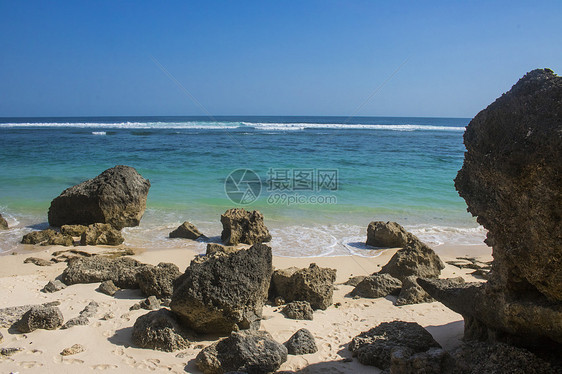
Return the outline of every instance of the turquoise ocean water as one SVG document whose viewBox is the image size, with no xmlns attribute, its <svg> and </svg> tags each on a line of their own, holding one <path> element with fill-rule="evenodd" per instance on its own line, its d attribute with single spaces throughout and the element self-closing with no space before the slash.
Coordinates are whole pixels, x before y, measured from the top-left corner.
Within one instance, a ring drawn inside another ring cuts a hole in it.
<svg viewBox="0 0 562 374">
<path fill-rule="evenodd" d="M 126 244 L 149 249 L 178 245 L 166 239 L 167 233 L 185 220 L 193 222 L 211 237 L 220 235 L 220 214 L 229 208 L 238 206 L 262 211 L 274 237 L 274 252 L 279 255 L 296 256 L 361 254 L 367 256 L 371 253 L 361 244 L 365 239 L 366 225 L 373 220 L 396 220 L 430 244 L 480 244 L 486 234 L 466 211 L 466 205 L 454 189 L 453 179 L 462 164 L 464 148 L 462 138 L 468 119 L 448 118 L 322 117 L 220 117 L 211 119 L 200 117 L 94 117 L 86 118 L 0 118 L 0 210 L 13 228 L 0 234 L 0 250 L 9 251 L 16 247 L 23 233 L 46 226 L 48 208 L 51 200 L 68 187 L 95 176 L 104 170 L 118 164 L 134 166 L 151 184 L 146 212 L 140 227 L 125 229 Z M 248 169 L 254 171 L 261 182 L 261 190 L 247 198 L 248 204 L 241 205 L 231 201 L 225 192 L 225 181 L 231 172 L 238 169 Z"/>
</svg>

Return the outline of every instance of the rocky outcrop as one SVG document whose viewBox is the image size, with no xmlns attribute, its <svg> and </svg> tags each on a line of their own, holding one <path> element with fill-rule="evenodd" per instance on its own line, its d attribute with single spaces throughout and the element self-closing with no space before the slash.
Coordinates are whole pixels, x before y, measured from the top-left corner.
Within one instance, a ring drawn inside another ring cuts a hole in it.
<svg viewBox="0 0 562 374">
<path fill-rule="evenodd" d="M 223 230 L 221 236 L 221 240 L 227 245 L 235 245 L 240 243 L 251 244 L 249 245 L 271 241 L 271 236 L 267 228 L 264 223 L 264 216 L 258 211 L 254 211 L 250 212 L 240 208 L 234 208 L 226 211 L 221 217 L 221 222 L 223 226 Z"/>
<path fill-rule="evenodd" d="M 187 348 L 190 344 L 187 333 L 178 322 L 175 314 L 166 309 L 159 310 L 150 312 L 138 318 L 133 326 L 132 341 L 138 347 L 170 352 Z"/>
<path fill-rule="evenodd" d="M 233 332 L 230 336 L 203 349 L 197 356 L 195 360 L 198 368 L 205 374 L 220 374 L 230 372 L 259 373 L 274 373 L 287 359 L 287 348 L 283 345 L 273 340 L 270 334 L 264 331 L 246 331 L 242 332 Z"/>
<path fill-rule="evenodd" d="M 120 231 L 114 228 L 110 224 L 97 223 L 89 225 L 85 231 L 81 235 L 80 245 L 106 245 L 115 246 L 123 243 L 124 239 Z"/>
<path fill-rule="evenodd" d="M 167 298 L 173 295 L 173 282 L 180 277 L 181 273 L 179 269 L 175 264 L 169 263 L 160 263 L 154 267 L 145 267 L 136 274 L 136 279 L 143 294 L 147 296 L 155 296 L 158 298 Z"/>
<path fill-rule="evenodd" d="M 63 322 L 63 317 L 61 312 L 57 306 L 34 306 L 25 313 L 17 324 L 17 329 L 23 333 L 28 333 L 38 329 L 54 330 L 62 326 Z"/>
<path fill-rule="evenodd" d="M 47 303 L 34 305 L 26 305 L 10 307 L 0 309 L 0 328 L 6 328 L 10 327 L 19 321 L 26 312 L 35 307 L 51 307 L 60 305 L 60 302 L 56 301 Z"/>
<path fill-rule="evenodd" d="M 227 334 L 234 330 L 243 329 L 256 329 L 260 326 L 263 304 L 266 299 L 272 272 L 272 255 L 271 248 L 263 244 L 257 244 L 248 249 L 244 249 L 224 256 L 212 256 L 202 262 L 192 262 L 183 275 L 176 280 L 170 306 L 173 311 L 178 314 L 186 325 L 197 332 Z"/>
<path fill-rule="evenodd" d="M 390 295 L 398 295 L 402 287 L 402 282 L 386 273 L 377 273 L 366 277 L 355 287 L 351 293 L 352 296 L 358 296 L 368 298 L 375 298 L 384 297 Z"/>
<path fill-rule="evenodd" d="M 67 268 L 63 271 L 62 280 L 65 284 L 69 285 L 81 283 L 96 283 L 108 280 L 112 280 L 117 287 L 124 288 L 139 288 L 136 276 L 138 272 L 152 265 L 143 264 L 129 257 L 124 257 L 113 259 L 99 256 L 94 257 L 78 258 L 71 259 L 68 263 Z"/>
<path fill-rule="evenodd" d="M 182 238 L 195 240 L 199 238 L 205 236 L 196 228 L 197 227 L 190 222 L 186 221 L 176 229 L 169 233 L 169 238 Z"/>
<path fill-rule="evenodd" d="M 367 237 L 366 244 L 372 246 L 376 247 L 397 248 L 401 248 L 405 247 L 413 235 L 405 230 L 402 226 L 395 222 L 374 221 L 369 224 L 367 230 Z"/>
<path fill-rule="evenodd" d="M 290 319 L 301 320 L 313 320 L 313 310 L 309 302 L 305 301 L 294 301 L 289 303 L 283 308 L 282 313 L 286 317 Z"/>
<path fill-rule="evenodd" d="M 318 351 L 314 337 L 310 331 L 304 328 L 302 328 L 290 337 L 288 341 L 284 344 L 287 348 L 288 354 L 293 355 L 299 355 L 310 354 L 314 353 Z"/>
<path fill-rule="evenodd" d="M 484 284 L 469 284 L 453 287 L 434 281 L 422 281 L 421 285 L 435 298 L 454 310 L 462 314 L 465 320 L 465 337 L 509 342 L 523 345 L 533 349 L 542 349 L 546 347 L 562 347 L 562 324 L 554 321 L 562 321 L 562 226 L 560 222 L 562 212 L 562 79 L 548 69 L 538 69 L 527 74 L 506 93 L 474 117 L 467 127 L 464 136 L 466 150 L 464 163 L 455 180 L 455 187 L 466 201 L 469 210 L 488 231 L 486 243 L 493 247 L 494 258 L 488 282 Z"/>
<path fill-rule="evenodd" d="M 410 276 L 429 278 L 435 278 L 439 276 L 442 269 L 444 269 L 444 264 L 434 251 L 414 236 L 406 245 L 403 249 L 398 250 L 389 261 L 386 265 L 383 266 L 380 272 L 389 274 L 395 278 L 402 280 Z"/>
<path fill-rule="evenodd" d="M 147 196 L 150 186 L 150 182 L 144 178 L 132 167 L 119 165 L 106 170 L 96 177 L 67 189 L 51 202 L 48 214 L 49 224 L 56 227 L 75 224 L 86 225 L 97 223 L 107 223 L 118 229 L 130 226 L 138 226 L 146 207 Z"/>
<path fill-rule="evenodd" d="M 45 229 L 47 230 L 34 231 L 23 236 L 21 243 L 24 244 L 54 245 L 69 246 L 73 246 L 74 244 L 73 238 L 69 235 L 65 235 L 57 232 L 51 229 Z"/>
<path fill-rule="evenodd" d="M 229 254 L 237 251 L 241 249 L 235 246 L 226 246 L 216 243 L 208 243 L 206 249 L 206 255 L 208 256 L 212 256 L 220 254 Z"/>
<path fill-rule="evenodd" d="M 0 230 L 4 230 L 9 228 L 9 227 L 8 223 L 4 217 L 0 214 Z"/>
<path fill-rule="evenodd" d="M 272 277 L 272 287 L 270 297 L 274 297 L 281 296 L 286 302 L 297 301 L 305 301 L 309 302 L 312 308 L 325 310 L 332 304 L 333 300 L 334 283 L 336 278 L 336 269 L 322 268 L 313 263 L 308 268 L 302 269 L 293 268 L 278 270 L 275 271 Z"/>
<path fill-rule="evenodd" d="M 392 322 L 385 322 L 371 329 L 356 336 L 349 344 L 348 348 L 352 353 L 362 364 L 375 366 L 381 369 L 388 369 L 391 365 L 392 353 L 401 350 L 410 355 L 421 352 L 425 352 L 432 348 L 441 348 L 439 344 L 435 341 L 430 333 L 421 326 L 412 322 L 394 321 Z"/>
</svg>

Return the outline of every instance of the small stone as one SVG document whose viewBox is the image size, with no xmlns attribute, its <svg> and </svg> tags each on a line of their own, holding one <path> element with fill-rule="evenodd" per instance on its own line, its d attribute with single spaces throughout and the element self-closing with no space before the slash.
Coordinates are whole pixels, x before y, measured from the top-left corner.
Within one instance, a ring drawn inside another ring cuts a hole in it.
<svg viewBox="0 0 562 374">
<path fill-rule="evenodd" d="M 79 326 L 88 325 L 89 323 L 89 319 L 84 316 L 80 315 L 77 317 L 75 317 L 68 320 L 61 328 L 62 329 L 67 329 L 75 326 Z"/>
<path fill-rule="evenodd" d="M 44 287 L 41 291 L 45 293 L 52 293 L 57 292 L 67 287 L 64 283 L 59 280 L 55 280 L 53 281 L 49 281 Z"/>
<path fill-rule="evenodd" d="M 285 344 L 287 348 L 289 354 L 294 355 L 312 354 L 318 351 L 315 341 L 314 337 L 309 330 L 303 328 L 297 331 Z"/>
<path fill-rule="evenodd" d="M 154 296 L 149 296 L 148 298 L 140 302 L 140 307 L 144 309 L 151 310 L 161 309 L 160 308 L 160 301 Z"/>
<path fill-rule="evenodd" d="M 132 306 L 128 309 L 132 311 L 135 310 L 140 310 L 141 308 L 141 307 L 140 303 L 136 303 L 132 305 Z"/>
<path fill-rule="evenodd" d="M 276 306 L 280 306 L 285 304 L 285 300 L 280 296 L 276 296 L 278 297 L 275 297 L 274 301 L 274 305 Z"/>
<path fill-rule="evenodd" d="M 35 257 L 29 257 L 24 260 L 24 263 L 30 263 L 34 264 L 38 266 L 51 266 L 53 263 L 50 261 L 43 259 Z"/>
<path fill-rule="evenodd" d="M 114 283 L 112 280 L 109 280 L 102 282 L 99 287 L 98 290 L 99 291 L 110 296 L 113 296 L 119 289 Z"/>
<path fill-rule="evenodd" d="M 113 312 L 109 312 L 105 314 L 104 314 L 101 319 L 104 320 L 109 320 L 115 318 L 115 314 Z"/>
<path fill-rule="evenodd" d="M 190 239 L 194 240 L 200 237 L 205 236 L 191 223 L 186 221 L 176 229 L 168 234 L 170 238 L 183 238 Z"/>
<path fill-rule="evenodd" d="M 65 356 L 77 354 L 82 352 L 86 350 L 85 349 L 82 345 L 78 344 L 75 344 L 68 348 L 65 348 L 61 353 L 60 351 L 60 355 Z"/>
<path fill-rule="evenodd" d="M 11 356 L 16 353 L 25 350 L 22 348 L 17 347 L 19 348 L 1 348 L 0 351 L 0 356 L 2 357 L 6 357 Z"/>
</svg>

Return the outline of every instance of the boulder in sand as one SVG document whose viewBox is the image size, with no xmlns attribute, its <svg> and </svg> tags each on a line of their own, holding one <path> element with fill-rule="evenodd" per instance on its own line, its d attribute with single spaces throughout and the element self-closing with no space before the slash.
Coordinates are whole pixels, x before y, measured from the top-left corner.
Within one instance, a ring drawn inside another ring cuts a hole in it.
<svg viewBox="0 0 562 374">
<path fill-rule="evenodd" d="M 288 352 L 286 347 L 272 339 L 271 335 L 264 331 L 245 331 L 241 332 L 234 332 L 228 337 L 205 348 L 197 355 L 196 360 L 197 367 L 205 374 L 214 374 L 232 372 L 257 373 L 272 373 L 278 370 L 282 363 L 286 361 Z"/>
<path fill-rule="evenodd" d="M 62 277 L 62 281 L 68 285 L 83 283 L 96 283 L 108 280 L 112 280 L 117 287 L 134 289 L 139 287 L 136 277 L 137 273 L 143 269 L 152 265 L 143 264 L 129 257 L 122 257 L 114 259 L 98 256 L 93 257 L 79 258 L 74 258 L 69 261 L 67 267 L 63 272 Z"/>
<path fill-rule="evenodd" d="M 107 280 L 102 282 L 101 281 L 98 291 L 107 295 L 112 296 L 116 294 L 119 289 L 113 282 L 112 280 Z"/>
<path fill-rule="evenodd" d="M 469 210 L 488 231 L 486 243 L 493 248 L 494 259 L 488 282 L 484 284 L 468 284 L 452 287 L 439 281 L 420 281 L 420 285 L 432 296 L 463 316 L 465 320 L 465 338 L 507 342 L 527 347 L 534 350 L 553 349 L 562 350 L 562 293 L 562 226 L 560 222 L 562 215 L 562 97 L 562 78 L 547 69 L 537 69 L 526 74 L 507 92 L 474 117 L 464 132 L 464 143 L 467 150 L 462 168 L 455 179 L 455 187 L 466 202 Z"/>
<path fill-rule="evenodd" d="M 54 330 L 62 326 L 63 322 L 63 317 L 61 312 L 58 307 L 52 306 L 34 306 L 25 313 L 17 324 L 17 329 L 23 333 L 28 333 L 38 329 Z"/>
<path fill-rule="evenodd" d="M 133 343 L 139 347 L 170 352 L 187 348 L 190 344 L 186 331 L 183 328 L 178 322 L 175 314 L 166 309 L 159 310 L 150 312 L 138 318 L 133 326 L 132 339 Z"/>
<path fill-rule="evenodd" d="M 271 236 L 267 228 L 264 223 L 264 216 L 258 211 L 247 211 L 241 208 L 234 208 L 226 211 L 221 217 L 221 222 L 223 226 L 223 230 L 221 236 L 221 240 L 227 245 L 235 245 L 241 243 L 252 245 L 258 243 L 268 242 L 271 241 Z"/>
<path fill-rule="evenodd" d="M 143 294 L 147 296 L 155 296 L 158 298 L 167 298 L 173 295 L 173 284 L 176 279 L 180 277 L 181 273 L 179 269 L 175 264 L 169 263 L 160 263 L 154 267 L 145 267 L 136 273 L 136 279 Z"/>
<path fill-rule="evenodd" d="M 67 287 L 64 283 L 57 279 L 53 281 L 50 281 L 45 285 L 41 291 L 45 293 L 52 293 L 57 292 Z"/>
<path fill-rule="evenodd" d="M 313 263 L 308 268 L 300 269 L 293 268 L 276 270 L 272 278 L 272 289 L 273 297 L 281 296 L 286 302 L 297 301 L 308 301 L 313 309 L 320 309 L 325 310 L 332 304 L 333 300 L 334 283 L 336 278 L 336 269 L 322 268 Z"/>
<path fill-rule="evenodd" d="M 382 267 L 380 273 L 386 273 L 395 278 L 402 280 L 409 276 L 413 276 L 427 278 L 435 278 L 439 276 L 441 271 L 445 267 L 443 263 L 436 253 L 428 246 L 414 237 L 414 239 L 410 240 L 405 247 L 397 251 L 392 257 L 387 264 Z"/>
<path fill-rule="evenodd" d="M 52 201 L 48 213 L 49 224 L 56 227 L 75 224 L 86 225 L 97 223 L 107 223 L 118 229 L 130 226 L 138 226 L 146 207 L 147 196 L 150 186 L 150 182 L 144 178 L 132 167 L 119 165 L 106 170 L 96 177 L 67 189 Z"/>
<path fill-rule="evenodd" d="M 362 364 L 375 366 L 381 369 L 388 369 L 391 365 L 391 359 L 393 351 L 400 350 L 406 350 L 409 355 L 421 352 L 425 352 L 431 348 L 441 348 L 439 344 L 435 341 L 430 333 L 418 324 L 413 322 L 394 321 L 392 322 L 385 322 L 371 329 L 356 336 L 349 344 L 348 348 L 358 359 Z"/>
<path fill-rule="evenodd" d="M 368 298 L 374 298 L 385 297 L 389 295 L 398 295 L 402 286 L 402 282 L 388 274 L 384 273 L 377 273 L 366 277 L 355 287 L 351 293 L 352 296 L 358 296 Z"/>
<path fill-rule="evenodd" d="M 8 223 L 4 217 L 0 214 L 0 229 L 3 230 L 7 229 L 9 228 Z"/>
<path fill-rule="evenodd" d="M 173 311 L 178 314 L 186 325 L 197 332 L 227 334 L 234 330 L 243 329 L 257 329 L 260 325 L 264 300 L 266 300 L 272 272 L 272 255 L 271 248 L 263 244 L 257 244 L 250 247 L 225 256 L 211 257 L 200 263 L 192 262 L 183 275 L 176 280 L 170 306 Z"/>
<path fill-rule="evenodd" d="M 290 337 L 288 341 L 284 344 L 287 348 L 288 354 L 295 355 L 299 355 L 310 354 L 314 353 L 318 351 L 314 337 L 308 329 L 302 328 Z"/>
<path fill-rule="evenodd" d="M 309 302 L 305 301 L 294 301 L 289 303 L 283 308 L 282 312 L 286 317 L 290 319 L 301 320 L 313 320 L 313 310 Z"/>
<path fill-rule="evenodd" d="M 169 238 L 182 238 L 195 240 L 199 238 L 205 236 L 196 228 L 197 227 L 190 222 L 186 221 L 176 229 L 169 233 Z"/>
</svg>

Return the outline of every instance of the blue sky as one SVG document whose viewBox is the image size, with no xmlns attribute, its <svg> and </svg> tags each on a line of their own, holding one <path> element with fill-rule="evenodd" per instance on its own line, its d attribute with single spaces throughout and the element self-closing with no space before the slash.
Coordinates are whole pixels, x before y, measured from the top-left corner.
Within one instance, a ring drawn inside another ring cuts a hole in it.
<svg viewBox="0 0 562 374">
<path fill-rule="evenodd" d="M 0 1 L 0 116 L 207 115 L 155 62 L 153 57 L 213 115 L 352 115 L 472 117 L 510 87 L 527 71 L 540 67 L 549 67 L 560 74 L 562 70 L 562 1 L 433 1 L 221 1 Z"/>
</svg>

